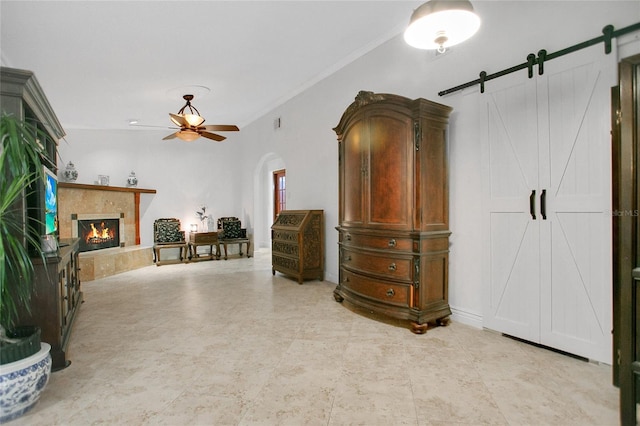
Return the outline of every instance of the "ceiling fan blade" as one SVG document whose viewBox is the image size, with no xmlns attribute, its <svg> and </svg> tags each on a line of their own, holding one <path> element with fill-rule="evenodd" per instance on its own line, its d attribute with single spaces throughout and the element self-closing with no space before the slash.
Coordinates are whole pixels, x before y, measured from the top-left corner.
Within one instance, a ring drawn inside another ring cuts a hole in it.
<svg viewBox="0 0 640 426">
<path fill-rule="evenodd" d="M 239 128 L 235 125 L 205 125 L 203 126 L 199 126 L 198 129 L 208 130 L 215 131 L 239 131 Z"/>
<path fill-rule="evenodd" d="M 169 113 L 171 121 L 177 125 L 181 127 L 189 127 L 189 125 L 183 116 L 171 113 Z"/>
<path fill-rule="evenodd" d="M 163 129 L 178 129 L 177 127 L 173 126 L 164 126 L 154 125 L 136 124 L 129 124 L 129 126 L 134 127 L 156 128 Z"/>
<path fill-rule="evenodd" d="M 173 133 L 163 138 L 163 140 L 168 140 L 173 139 L 177 137 L 178 132 L 174 132 L 176 133 Z"/>
<path fill-rule="evenodd" d="M 204 132 L 198 132 L 201 136 L 218 142 L 222 141 L 227 138 L 226 137 L 214 133 Z"/>
</svg>

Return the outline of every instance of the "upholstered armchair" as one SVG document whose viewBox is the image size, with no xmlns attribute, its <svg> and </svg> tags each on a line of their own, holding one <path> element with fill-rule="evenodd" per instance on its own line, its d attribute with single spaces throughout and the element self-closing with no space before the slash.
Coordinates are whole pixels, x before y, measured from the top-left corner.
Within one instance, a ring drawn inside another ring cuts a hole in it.
<svg viewBox="0 0 640 426">
<path fill-rule="evenodd" d="M 220 233 L 220 242 L 222 243 L 224 250 L 224 259 L 227 260 L 227 244 L 232 244 L 237 243 L 239 246 L 239 255 L 243 257 L 242 244 L 246 244 L 246 253 L 247 257 L 251 257 L 250 250 L 250 241 L 247 237 L 247 233 L 246 228 L 241 228 L 241 221 L 236 217 L 223 217 L 218 219 L 217 225 Z"/>
<path fill-rule="evenodd" d="M 222 231 L 221 239 L 226 239 L 247 238 L 246 228 L 241 228 L 241 221 L 236 217 L 223 217 L 218 219 L 217 226 L 219 231 Z"/>
<path fill-rule="evenodd" d="M 180 263 L 187 260 L 187 243 L 185 237 L 185 232 L 181 230 L 180 220 L 173 218 L 162 218 L 154 221 L 154 245 L 153 249 L 154 257 L 154 261 L 158 267 L 163 263 Z M 162 262 L 160 258 L 160 249 L 179 248 L 179 260 L 167 261 Z"/>
</svg>

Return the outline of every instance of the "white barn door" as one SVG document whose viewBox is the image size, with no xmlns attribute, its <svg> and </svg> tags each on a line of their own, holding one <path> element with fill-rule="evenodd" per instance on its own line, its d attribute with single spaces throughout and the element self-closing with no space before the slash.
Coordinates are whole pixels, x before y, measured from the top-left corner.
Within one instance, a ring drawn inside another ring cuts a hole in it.
<svg viewBox="0 0 640 426">
<path fill-rule="evenodd" d="M 484 215 L 487 240 L 485 282 L 488 290 L 484 318 L 486 327 L 598 361 L 611 363 L 611 177 L 609 92 L 615 81 L 615 54 L 604 55 L 602 46 L 595 46 L 548 62 L 543 76 L 512 75 L 487 83 L 488 90 L 482 96 L 487 116 L 482 131 L 486 171 Z"/>
<path fill-rule="evenodd" d="M 530 208 L 530 196 L 534 190 L 534 199 L 538 193 L 539 167 L 536 90 L 534 81 L 511 74 L 487 85 L 492 88 L 479 96 L 485 103 L 485 115 L 481 121 L 483 140 L 483 148 L 486 184 L 484 191 L 484 240 L 488 246 L 483 251 L 487 288 L 483 321 L 485 327 L 533 341 L 539 341 L 540 307 L 539 303 L 540 271 L 540 251 L 539 222 L 532 219 Z"/>
</svg>

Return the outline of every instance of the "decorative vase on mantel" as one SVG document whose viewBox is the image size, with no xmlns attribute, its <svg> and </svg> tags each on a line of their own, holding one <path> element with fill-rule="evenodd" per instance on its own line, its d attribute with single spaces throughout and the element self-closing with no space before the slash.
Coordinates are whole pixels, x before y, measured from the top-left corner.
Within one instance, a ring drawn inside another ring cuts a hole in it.
<svg viewBox="0 0 640 426">
<path fill-rule="evenodd" d="M 128 178 L 127 179 L 127 187 L 136 187 L 138 183 L 138 180 L 136 176 L 134 171 L 131 171 L 131 172 Z"/>
<path fill-rule="evenodd" d="M 69 162 L 63 172 L 63 176 L 66 182 L 74 182 L 76 181 L 78 177 L 78 173 L 73 163 Z"/>
</svg>

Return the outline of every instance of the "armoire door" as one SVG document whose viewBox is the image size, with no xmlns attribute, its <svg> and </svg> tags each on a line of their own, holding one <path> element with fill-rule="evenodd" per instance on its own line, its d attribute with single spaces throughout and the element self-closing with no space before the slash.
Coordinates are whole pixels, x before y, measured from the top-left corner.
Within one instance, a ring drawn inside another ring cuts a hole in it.
<svg viewBox="0 0 640 426">
<path fill-rule="evenodd" d="M 363 119 L 360 118 L 353 123 L 345 132 L 340 149 L 340 161 L 342 164 L 340 168 L 340 206 L 339 219 L 341 224 L 349 226 L 362 226 L 364 222 L 364 209 L 365 195 L 364 167 L 368 143 L 365 141 L 363 133 L 365 127 Z"/>
<path fill-rule="evenodd" d="M 389 229 L 411 229 L 413 207 L 413 164 L 412 157 L 413 147 L 412 118 L 399 112 L 372 108 L 359 119 L 355 120 L 345 132 L 342 142 L 341 157 L 344 167 L 341 168 L 341 223 L 346 226 L 365 226 Z"/>
<path fill-rule="evenodd" d="M 526 75 L 512 75 L 487 83 L 489 89 L 481 96 L 485 106 L 486 118 L 482 121 L 486 171 L 485 208 L 485 227 L 488 245 L 485 278 L 488 290 L 484 320 L 488 328 L 598 361 L 611 363 L 611 168 L 609 112 L 609 89 L 615 82 L 615 54 L 604 55 L 601 45 L 555 59 L 545 65 L 544 75 L 527 79 Z"/>
<path fill-rule="evenodd" d="M 366 114 L 369 148 L 364 173 L 366 177 L 368 205 L 365 210 L 367 226 L 378 228 L 412 230 L 413 196 L 413 153 L 414 149 L 413 138 L 413 119 L 405 114 L 388 109 L 378 110 L 374 108 Z"/>
</svg>

